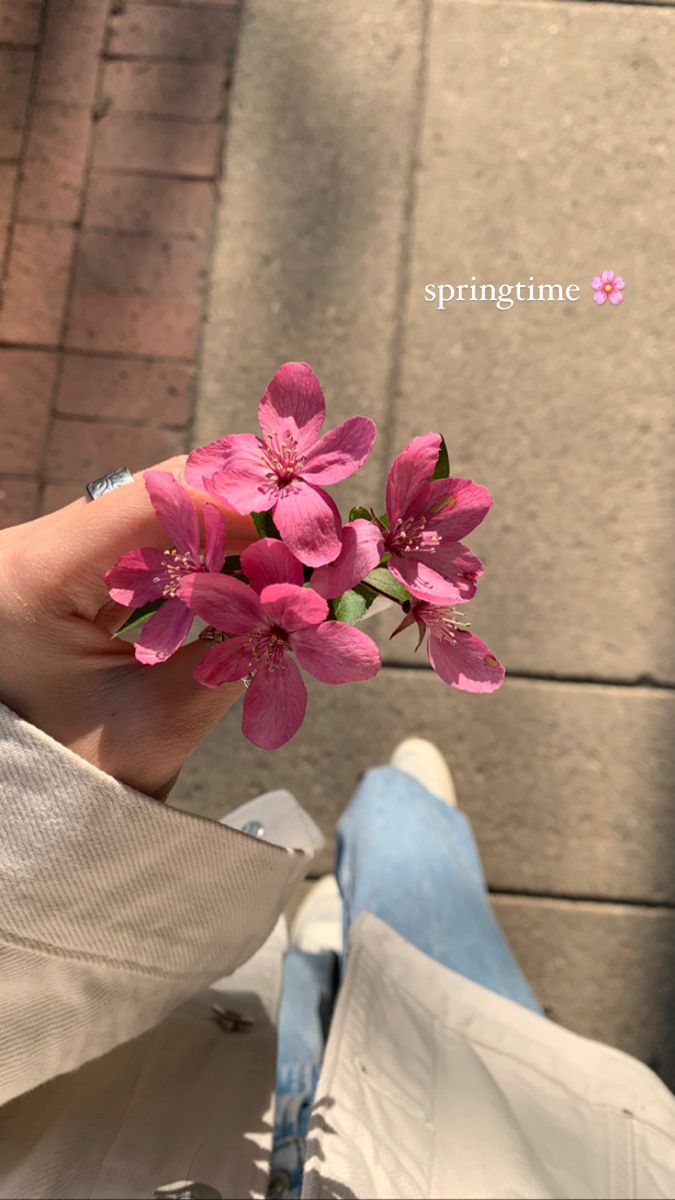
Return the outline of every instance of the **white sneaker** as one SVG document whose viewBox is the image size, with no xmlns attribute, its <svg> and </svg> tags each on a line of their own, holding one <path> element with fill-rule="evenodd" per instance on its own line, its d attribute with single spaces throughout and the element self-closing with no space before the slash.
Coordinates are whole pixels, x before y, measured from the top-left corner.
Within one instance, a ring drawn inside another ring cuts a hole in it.
<svg viewBox="0 0 675 1200">
<path fill-rule="evenodd" d="M 292 923 L 290 935 L 291 944 L 302 950 L 315 953 L 325 950 L 331 950 L 338 954 L 343 952 L 343 906 L 335 875 L 329 874 L 324 876 L 312 885 L 299 906 Z"/>
<path fill-rule="evenodd" d="M 433 794 L 451 806 L 458 806 L 452 774 L 445 759 L 438 748 L 429 740 L 418 737 L 409 737 L 398 743 L 391 756 L 390 763 L 414 778 Z"/>
</svg>

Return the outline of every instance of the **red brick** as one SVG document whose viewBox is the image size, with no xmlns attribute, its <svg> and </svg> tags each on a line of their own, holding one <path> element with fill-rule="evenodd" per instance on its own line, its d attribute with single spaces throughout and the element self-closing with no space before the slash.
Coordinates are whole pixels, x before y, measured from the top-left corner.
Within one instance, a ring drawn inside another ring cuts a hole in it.
<svg viewBox="0 0 675 1200">
<path fill-rule="evenodd" d="M 12 164 L 0 165 L 0 269 L 4 259 L 5 245 L 10 222 L 17 174 L 17 167 Z"/>
<path fill-rule="evenodd" d="M 184 448 L 184 436 L 181 432 L 100 422 L 81 421 L 56 418 L 53 424 L 48 459 L 50 480 L 73 480 L 84 486 L 86 482 L 122 465 L 136 471 L 182 452 Z"/>
<path fill-rule="evenodd" d="M 41 463 L 50 411 L 57 362 L 55 354 L 45 352 L 2 349 L 0 353 L 0 395 L 4 397 L 3 406 L 2 437 L 0 441 L 0 473 L 17 474 L 32 474 L 38 471 Z"/>
<path fill-rule="evenodd" d="M 0 158 L 18 158 L 20 153 L 33 63 L 33 51 L 0 48 Z"/>
<path fill-rule="evenodd" d="M 210 179 L 216 175 L 220 140 L 220 126 L 216 124 L 196 124 L 180 121 L 169 121 L 156 118 L 146 118 L 110 112 L 97 125 L 94 165 L 99 168 L 127 170 Z"/>
<path fill-rule="evenodd" d="M 37 98 L 40 103 L 51 101 L 90 107 L 94 98 L 108 4 L 108 0 L 49 0 L 37 85 Z"/>
<path fill-rule="evenodd" d="M 123 10 L 111 19 L 108 52 L 112 55 L 222 63 L 234 46 L 237 24 L 237 11 L 229 8 L 179 8 L 126 4 Z"/>
<path fill-rule="evenodd" d="M 81 235 L 74 283 L 72 308 L 66 342 L 69 347 L 173 358 L 191 358 L 196 351 L 201 307 L 200 298 L 205 276 L 205 246 L 196 242 L 145 235 L 97 233 L 88 231 Z"/>
<path fill-rule="evenodd" d="M 193 372 L 191 368 L 178 363 L 163 363 L 111 358 L 68 355 L 65 359 L 57 406 L 58 412 L 76 415 L 103 416 L 109 420 L 134 420 L 168 424 L 183 425 L 189 418 Z"/>
<path fill-rule="evenodd" d="M 78 483 L 71 483 L 55 484 L 51 483 L 46 486 L 41 507 L 42 514 L 51 513 L 77 500 L 85 501 L 85 490 L 83 485 Z"/>
<path fill-rule="evenodd" d="M 36 480 L 5 480 L 0 477 L 0 529 L 4 529 L 33 519 L 37 514 L 38 484 Z"/>
<path fill-rule="evenodd" d="M 3 312 L 0 318 L 0 339 L 12 342 L 54 345 L 59 341 L 69 279 L 75 231 L 64 227 L 51 227 L 47 225 L 23 225 L 19 223 L 15 227 L 6 286 Z"/>
<path fill-rule="evenodd" d="M 34 45 L 38 43 L 40 26 L 41 0 L 0 0 L 0 42 L 21 45 Z"/>
<path fill-rule="evenodd" d="M 22 182 L 19 201 L 19 218 L 76 221 L 80 211 L 83 181 L 90 129 L 90 116 L 86 109 L 50 104 L 33 108 L 31 127 L 25 160 L 22 169 Z"/>
<path fill-rule="evenodd" d="M 84 224 L 91 227 L 205 237 L 210 233 L 215 202 L 215 190 L 211 183 L 204 181 L 167 179 L 156 176 L 127 175 L 93 172 L 89 182 Z"/>
<path fill-rule="evenodd" d="M 217 119 L 221 111 L 224 79 L 224 71 L 221 63 L 203 64 L 164 62 L 141 62 L 113 61 L 106 66 L 102 88 L 104 98 L 111 101 L 116 111 L 202 119 Z"/>
</svg>

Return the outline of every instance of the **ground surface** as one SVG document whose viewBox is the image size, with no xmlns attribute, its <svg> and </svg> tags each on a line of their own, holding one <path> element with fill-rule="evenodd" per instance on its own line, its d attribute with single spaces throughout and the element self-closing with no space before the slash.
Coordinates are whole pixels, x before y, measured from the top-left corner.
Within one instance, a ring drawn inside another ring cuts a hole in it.
<svg viewBox="0 0 675 1200">
<path fill-rule="evenodd" d="M 529 975 L 556 1019 L 643 1056 L 675 1084 L 675 810 L 672 791 L 674 722 L 672 332 L 674 311 L 672 227 L 675 11 L 670 5 L 516 0 L 246 0 L 242 11 L 232 3 L 108 3 L 101 0 L 0 0 L 0 233 L 6 228 L 0 355 L 2 521 L 13 524 L 80 494 L 82 482 L 125 461 L 132 469 L 230 430 L 253 429 L 256 398 L 278 362 L 291 357 L 312 361 L 324 384 L 333 421 L 365 411 L 381 426 L 378 448 L 350 494 L 378 501 L 388 458 L 416 431 L 444 430 L 454 468 L 490 485 L 496 510 L 473 541 L 488 566 L 473 624 L 510 668 L 508 685 L 492 699 L 451 695 L 414 660 L 411 645 L 382 641 L 388 666 L 371 685 L 312 691 L 311 715 L 296 742 L 272 757 L 239 740 L 236 712 L 212 734 L 179 783 L 175 802 L 211 816 L 269 786 L 289 785 L 330 834 L 360 772 L 411 731 L 436 738 L 454 766 L 460 799 L 474 821 L 498 913 Z M 423 300 L 427 282 L 469 282 L 472 275 L 497 283 L 520 279 L 581 285 L 576 304 L 455 304 L 439 313 Z M 608 266 L 626 277 L 626 302 L 616 309 L 591 303 L 589 278 Z"/>
</svg>

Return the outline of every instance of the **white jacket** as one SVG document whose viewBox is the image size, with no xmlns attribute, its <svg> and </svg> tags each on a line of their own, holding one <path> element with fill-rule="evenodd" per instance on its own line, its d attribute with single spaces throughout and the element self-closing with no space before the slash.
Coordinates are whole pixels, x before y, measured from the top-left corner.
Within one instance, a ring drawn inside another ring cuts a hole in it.
<svg viewBox="0 0 675 1200">
<path fill-rule="evenodd" d="M 276 1010 L 285 933 L 280 915 L 317 845 L 317 830 L 287 792 L 264 797 L 219 824 L 177 812 L 117 783 L 0 707 L 0 1120 L 0 1197 L 148 1197 L 175 1181 L 191 1181 L 225 1197 L 265 1196 L 271 1139 Z M 304 1184 L 306 1197 L 675 1197 L 675 1099 L 646 1067 L 616 1050 L 582 1039 L 434 963 L 369 914 L 357 921 L 313 1111 Z M 214 1003 L 253 1022 L 243 1031 L 231 1030 L 213 1011 Z M 263 839 L 239 832 L 252 819 L 264 825 Z"/>
</svg>

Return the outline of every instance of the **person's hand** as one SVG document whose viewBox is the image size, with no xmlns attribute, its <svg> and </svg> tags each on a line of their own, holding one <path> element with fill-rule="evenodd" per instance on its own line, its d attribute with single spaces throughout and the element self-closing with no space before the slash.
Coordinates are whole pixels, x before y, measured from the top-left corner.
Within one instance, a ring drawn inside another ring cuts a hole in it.
<svg viewBox="0 0 675 1200">
<path fill-rule="evenodd" d="M 197 685 L 191 672 L 208 648 L 201 640 L 186 646 L 165 663 L 150 667 L 136 662 L 131 643 L 110 635 L 120 627 L 130 612 L 110 600 L 102 577 L 121 555 L 137 546 L 167 547 L 168 540 L 152 508 L 141 476 L 93 502 L 83 498 L 55 513 L 0 533 L 0 701 L 85 759 L 121 781 L 157 798 L 165 798 L 184 762 L 219 717 L 239 697 L 242 683 L 225 684 L 214 690 Z M 227 525 L 227 554 L 239 554 L 256 535 L 251 520 L 221 509 Z M 184 456 L 159 465 L 183 478 Z"/>
</svg>

